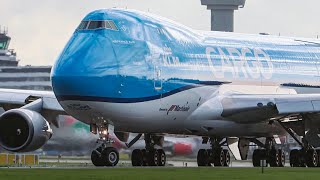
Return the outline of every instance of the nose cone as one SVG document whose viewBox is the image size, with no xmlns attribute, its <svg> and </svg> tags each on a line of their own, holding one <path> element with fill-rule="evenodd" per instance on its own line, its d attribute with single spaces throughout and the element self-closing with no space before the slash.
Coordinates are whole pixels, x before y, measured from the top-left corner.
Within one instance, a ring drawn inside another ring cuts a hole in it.
<svg viewBox="0 0 320 180">
<path fill-rule="evenodd" d="M 111 94 L 117 91 L 116 80 L 118 73 L 118 62 L 113 50 L 112 44 L 111 43 L 107 36 L 100 32 L 94 31 L 92 32 L 76 32 L 68 43 L 53 67 L 51 77 L 53 90 L 59 100 L 62 98 L 67 97 L 71 98 L 88 96 L 103 97 L 105 93 Z M 114 82 L 110 87 L 109 83 L 107 88 L 107 82 Z"/>
</svg>

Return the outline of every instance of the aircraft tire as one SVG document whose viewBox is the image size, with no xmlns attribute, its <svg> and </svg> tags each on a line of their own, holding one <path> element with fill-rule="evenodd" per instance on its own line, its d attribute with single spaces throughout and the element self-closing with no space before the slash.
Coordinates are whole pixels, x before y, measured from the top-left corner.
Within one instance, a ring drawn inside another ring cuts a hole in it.
<svg viewBox="0 0 320 180">
<path fill-rule="evenodd" d="M 119 160 L 119 154 L 117 150 L 113 147 L 109 147 L 105 148 L 102 152 L 102 158 L 105 166 L 116 166 L 118 164 Z"/>
<path fill-rule="evenodd" d="M 293 167 L 301 167 L 302 163 L 301 164 L 300 151 L 296 149 L 293 150 L 291 150 L 290 155 L 290 166 Z"/>
<path fill-rule="evenodd" d="M 224 166 L 226 159 L 225 161 L 225 157 L 224 150 L 221 148 L 214 150 L 213 153 L 213 159 L 214 165 L 215 167 L 219 167 Z"/>
<path fill-rule="evenodd" d="M 159 155 L 158 162 L 158 166 L 165 166 L 166 162 L 166 155 L 163 149 L 158 149 L 160 150 L 157 150 Z"/>
<path fill-rule="evenodd" d="M 255 167 L 261 167 L 260 161 L 262 160 L 262 153 L 263 153 L 261 149 L 255 149 L 253 153 L 252 160 L 254 168 Z"/>
<path fill-rule="evenodd" d="M 91 160 L 94 166 L 100 167 L 105 165 L 104 164 L 101 156 L 102 148 L 100 147 L 98 148 L 97 149 L 92 151 L 91 156 Z"/>
<path fill-rule="evenodd" d="M 209 155 L 208 150 L 204 149 L 200 149 L 198 152 L 197 157 L 197 163 L 199 167 L 209 166 Z"/>
<path fill-rule="evenodd" d="M 141 152 L 142 152 L 143 162 L 143 166 L 147 166 L 148 164 L 148 157 L 146 149 L 142 149 Z"/>
<path fill-rule="evenodd" d="M 306 165 L 309 167 L 317 167 L 318 165 L 318 155 L 316 150 L 314 149 L 309 149 L 306 154 Z"/>
<path fill-rule="evenodd" d="M 284 167 L 285 165 L 285 154 L 283 150 L 282 149 L 278 149 L 279 159 L 279 167 Z"/>
<path fill-rule="evenodd" d="M 143 159 L 144 161 L 143 154 L 142 150 L 138 149 L 134 149 L 132 152 L 131 159 L 132 162 L 132 166 L 143 166 L 144 164 Z"/>
<path fill-rule="evenodd" d="M 158 150 L 154 149 L 152 150 L 151 150 L 147 153 L 148 155 L 148 165 L 151 166 L 158 166 L 159 159 L 159 155 Z"/>
<path fill-rule="evenodd" d="M 266 162 L 264 166 L 265 167 L 267 167 L 269 163 L 269 161 L 267 159 L 267 153 L 266 149 L 258 149 L 254 150 L 254 151 L 252 159 L 253 161 L 253 166 L 256 167 L 261 167 L 261 160 L 266 160 Z"/>
<path fill-rule="evenodd" d="M 318 166 L 316 167 L 320 167 L 320 150 L 316 150 L 318 157 Z"/>
<path fill-rule="evenodd" d="M 225 167 L 229 167 L 230 165 L 231 160 L 229 151 L 226 149 L 222 150 L 224 151 L 225 160 L 224 165 Z"/>
<path fill-rule="evenodd" d="M 271 151 L 270 149 L 269 158 L 270 167 L 279 167 L 279 163 L 280 159 L 279 151 L 275 149 L 272 149 Z"/>
</svg>

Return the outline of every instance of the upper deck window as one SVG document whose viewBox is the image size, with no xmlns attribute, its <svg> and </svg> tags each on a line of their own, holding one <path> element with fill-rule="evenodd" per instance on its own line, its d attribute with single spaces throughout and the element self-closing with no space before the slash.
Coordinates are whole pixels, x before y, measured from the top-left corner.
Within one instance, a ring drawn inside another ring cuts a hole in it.
<svg viewBox="0 0 320 180">
<path fill-rule="evenodd" d="M 78 30 L 90 30 L 105 29 L 109 29 L 118 31 L 118 29 L 116 25 L 113 21 L 109 20 L 105 21 L 100 21 L 97 20 L 93 21 L 82 21 L 77 29 Z"/>
</svg>

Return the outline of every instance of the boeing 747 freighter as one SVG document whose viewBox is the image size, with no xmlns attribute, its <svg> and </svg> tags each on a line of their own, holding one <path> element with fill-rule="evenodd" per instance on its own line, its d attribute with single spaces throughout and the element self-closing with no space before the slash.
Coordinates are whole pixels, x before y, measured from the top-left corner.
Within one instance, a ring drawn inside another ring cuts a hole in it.
<svg viewBox="0 0 320 180">
<path fill-rule="evenodd" d="M 50 126 L 57 124 L 56 115 L 68 114 L 89 125 L 92 133 L 99 134 L 98 147 L 91 152 L 92 163 L 97 166 L 116 166 L 120 157 L 109 137 L 109 132 L 113 130 L 120 140 L 127 142 L 127 132 L 138 133 L 137 137 L 127 143 L 128 148 L 143 136 L 147 147 L 143 149 L 137 149 L 132 152 L 132 166 L 165 166 L 166 156 L 161 146 L 165 134 L 201 136 L 204 144 L 211 143 L 211 149 L 200 149 L 197 156 L 198 166 L 229 166 L 230 160 L 229 149 L 236 159 L 246 159 L 250 142 L 261 147 L 253 153 L 253 166 L 260 166 L 260 160 L 265 159 L 270 166 L 277 167 L 285 166 L 285 152 L 277 147 L 278 137 L 288 132 L 299 142 L 302 148 L 290 151 L 290 166 L 302 166 L 315 167 L 320 165 L 319 159 L 320 153 L 316 148 L 320 146 L 319 130 L 320 124 L 320 69 L 320 41 L 312 39 L 279 37 L 266 35 L 250 35 L 231 33 L 197 31 L 161 17 L 133 10 L 119 9 L 104 9 L 89 13 L 82 21 L 63 50 L 53 67 L 51 76 L 53 92 L 7 90 L 0 89 L 0 103 L 6 111 L 0 118 L 0 145 L 8 151 L 17 152 L 32 151 L 42 147 L 53 134 Z M 302 143 L 296 136 L 304 136 Z"/>
</svg>

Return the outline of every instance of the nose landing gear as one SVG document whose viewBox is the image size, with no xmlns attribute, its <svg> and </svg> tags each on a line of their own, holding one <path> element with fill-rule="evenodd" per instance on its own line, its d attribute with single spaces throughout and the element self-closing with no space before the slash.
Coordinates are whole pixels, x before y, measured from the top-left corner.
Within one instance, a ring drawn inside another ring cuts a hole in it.
<svg viewBox="0 0 320 180">
<path fill-rule="evenodd" d="M 119 160 L 119 154 L 117 149 L 111 146 L 115 142 L 109 136 L 108 130 L 108 126 L 101 126 L 100 128 L 99 126 L 97 133 L 99 133 L 99 138 L 97 141 L 98 144 L 100 144 L 98 148 L 92 151 L 91 158 L 92 163 L 96 166 L 100 167 L 105 166 L 115 166 L 118 164 Z"/>
</svg>

